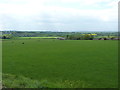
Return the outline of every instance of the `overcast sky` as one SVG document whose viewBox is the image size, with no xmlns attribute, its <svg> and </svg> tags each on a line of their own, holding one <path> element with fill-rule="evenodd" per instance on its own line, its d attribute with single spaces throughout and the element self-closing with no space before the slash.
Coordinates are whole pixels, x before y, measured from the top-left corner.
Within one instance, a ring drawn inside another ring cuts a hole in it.
<svg viewBox="0 0 120 90">
<path fill-rule="evenodd" d="M 43 30 L 50 31 L 117 31 L 118 29 L 118 1 L 120 0 L 0 0 L 0 30 L 40 30 L 45 31 Z"/>
</svg>

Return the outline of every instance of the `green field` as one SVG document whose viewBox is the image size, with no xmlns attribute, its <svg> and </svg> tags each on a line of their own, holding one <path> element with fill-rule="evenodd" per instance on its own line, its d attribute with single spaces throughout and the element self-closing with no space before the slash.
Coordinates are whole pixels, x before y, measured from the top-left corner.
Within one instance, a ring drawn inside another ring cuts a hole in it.
<svg viewBox="0 0 120 90">
<path fill-rule="evenodd" d="M 52 83 L 52 85 L 50 86 L 49 84 L 49 87 L 79 87 L 86 88 L 90 87 L 91 88 L 113 88 L 117 87 L 118 75 L 118 46 L 117 41 L 113 41 L 109 40 L 108 41 L 98 40 L 99 41 L 91 40 L 65 40 L 45 39 L 39 39 L 35 38 L 37 39 L 28 39 L 8 40 L 3 40 L 3 73 L 5 74 L 9 74 L 22 76 L 33 79 L 34 80 L 42 81 L 44 80 L 48 83 Z M 3 82 L 4 80 L 6 78 L 3 78 Z M 57 84 L 58 85 L 53 85 L 53 84 Z"/>
<path fill-rule="evenodd" d="M 51 39 L 51 38 L 55 39 L 59 37 L 18 37 L 18 38 L 31 39 L 35 38 L 36 40 L 36 38 L 39 39 L 37 38 L 44 39 Z"/>
</svg>

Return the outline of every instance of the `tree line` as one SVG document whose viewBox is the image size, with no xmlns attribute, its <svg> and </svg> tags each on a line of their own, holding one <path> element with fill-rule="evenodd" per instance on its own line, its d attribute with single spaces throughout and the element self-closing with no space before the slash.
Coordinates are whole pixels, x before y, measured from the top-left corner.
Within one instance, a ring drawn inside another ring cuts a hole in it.
<svg viewBox="0 0 120 90">
<path fill-rule="evenodd" d="M 94 35 L 90 34 L 86 34 L 82 35 L 78 34 L 80 35 L 67 35 L 66 38 L 68 40 L 93 40 L 94 39 Z"/>
<path fill-rule="evenodd" d="M 1 36 L 0 37 L 2 39 L 10 39 L 14 37 L 10 34 L 5 34 Z"/>
</svg>

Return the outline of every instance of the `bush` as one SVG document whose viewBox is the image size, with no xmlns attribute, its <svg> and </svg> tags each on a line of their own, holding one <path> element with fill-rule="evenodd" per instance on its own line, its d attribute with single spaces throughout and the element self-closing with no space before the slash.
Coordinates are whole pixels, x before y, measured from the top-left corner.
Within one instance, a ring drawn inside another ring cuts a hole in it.
<svg viewBox="0 0 120 90">
<path fill-rule="evenodd" d="M 2 37 L 2 39 L 10 39 L 14 37 L 10 34 L 4 34 Z"/>
<path fill-rule="evenodd" d="M 94 36 L 91 34 L 87 34 L 83 35 L 68 35 L 67 34 L 66 39 L 71 40 L 93 40 Z"/>
</svg>

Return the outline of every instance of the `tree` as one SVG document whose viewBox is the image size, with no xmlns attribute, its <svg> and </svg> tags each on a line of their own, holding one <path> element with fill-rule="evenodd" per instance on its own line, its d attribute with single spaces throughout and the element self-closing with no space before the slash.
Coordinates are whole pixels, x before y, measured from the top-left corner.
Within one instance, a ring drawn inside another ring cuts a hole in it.
<svg viewBox="0 0 120 90">
<path fill-rule="evenodd" d="M 106 36 L 104 39 L 105 40 L 107 40 Z"/>
<path fill-rule="evenodd" d="M 83 37 L 84 40 L 93 40 L 94 36 L 90 34 L 85 34 Z"/>
<path fill-rule="evenodd" d="M 4 34 L 2 37 L 2 39 L 11 39 L 13 36 L 10 34 Z"/>
<path fill-rule="evenodd" d="M 91 34 L 85 34 L 83 35 L 77 34 L 73 35 L 67 35 L 66 38 L 70 40 L 93 40 L 94 36 Z"/>
<path fill-rule="evenodd" d="M 6 36 L 2 36 L 2 39 L 7 39 Z"/>
</svg>

